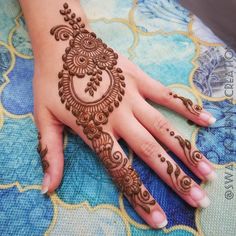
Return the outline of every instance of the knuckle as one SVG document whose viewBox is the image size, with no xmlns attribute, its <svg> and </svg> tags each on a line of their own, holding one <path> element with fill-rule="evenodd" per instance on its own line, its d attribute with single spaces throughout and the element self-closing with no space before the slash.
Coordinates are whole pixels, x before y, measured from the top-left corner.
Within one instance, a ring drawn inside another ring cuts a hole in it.
<svg viewBox="0 0 236 236">
<path fill-rule="evenodd" d="M 151 159 L 155 158 L 156 155 L 157 157 L 158 152 L 158 148 L 156 142 L 152 141 L 147 141 L 143 143 L 142 143 L 140 147 L 141 149 L 141 155 L 145 158 Z"/>
<path fill-rule="evenodd" d="M 157 116 L 154 120 L 153 126 L 155 130 L 159 131 L 157 132 L 162 132 L 169 126 L 169 122 L 163 117 L 159 115 L 160 116 Z"/>
<path fill-rule="evenodd" d="M 169 102 L 171 97 L 170 94 L 172 92 L 170 88 L 166 87 L 164 87 L 164 89 L 162 91 L 160 95 L 160 98 L 161 102 L 165 103 L 165 104 Z"/>
</svg>

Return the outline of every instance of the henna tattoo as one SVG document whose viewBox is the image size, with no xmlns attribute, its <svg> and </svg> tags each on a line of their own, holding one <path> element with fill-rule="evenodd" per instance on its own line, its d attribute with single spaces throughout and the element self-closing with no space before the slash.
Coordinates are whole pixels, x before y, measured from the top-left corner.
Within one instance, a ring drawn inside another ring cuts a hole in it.
<svg viewBox="0 0 236 236">
<path fill-rule="evenodd" d="M 177 139 L 186 157 L 186 158 L 191 165 L 196 166 L 198 165 L 199 161 L 201 161 L 203 159 L 203 155 L 197 150 L 192 151 L 192 146 L 190 141 L 181 137 L 180 135 L 174 135 L 176 134 L 172 131 L 169 132 L 169 129 L 166 129 L 166 131 L 170 133 L 171 136 L 174 136 L 175 139 Z"/>
<path fill-rule="evenodd" d="M 192 147 L 190 141 L 182 138 L 182 137 L 178 135 L 174 137 L 179 141 L 179 143 L 183 150 L 187 159 L 191 165 L 192 164 L 193 166 L 197 166 L 199 161 L 202 160 L 203 157 L 201 153 L 197 150 L 192 151 Z"/>
<path fill-rule="evenodd" d="M 43 170 L 44 173 L 48 168 L 49 166 L 49 164 L 47 160 L 45 160 L 46 153 L 47 155 L 48 150 L 47 146 L 43 149 L 42 150 L 41 137 L 40 132 L 38 132 L 38 142 L 37 151 L 40 156 Z"/>
<path fill-rule="evenodd" d="M 118 187 L 126 196 L 130 198 L 131 202 L 134 206 L 139 206 L 149 214 L 151 211 L 150 207 L 155 205 L 155 201 L 147 191 L 142 189 L 142 183 L 138 175 L 129 163 L 127 158 L 123 156 L 121 152 L 112 150 L 114 142 L 110 134 L 103 131 L 103 127 L 108 121 L 109 114 L 119 105 L 125 93 L 125 78 L 121 69 L 115 65 L 117 65 L 118 54 L 116 53 L 99 39 L 96 34 L 85 29 L 85 25 L 81 22 L 81 18 L 72 13 L 67 3 L 65 3 L 62 10 L 60 10 L 60 14 L 64 16 L 64 20 L 70 25 L 59 25 L 52 28 L 50 32 L 54 36 L 56 40 L 69 41 L 69 46 L 65 49 L 65 53 L 62 57 L 63 63 L 63 68 L 58 74 L 59 81 L 58 84 L 59 94 L 61 101 L 65 106 L 76 118 L 76 123 L 83 128 L 83 132 L 91 142 L 94 150 L 104 164 L 107 170 Z M 102 81 L 102 77 L 104 74 L 108 75 L 109 84 L 108 88 L 102 97 L 90 102 L 80 99 L 75 90 L 73 82 L 77 79 L 85 79 L 85 75 L 90 76 L 90 81 L 88 82 L 84 92 L 89 94 L 92 97 Z"/>
<path fill-rule="evenodd" d="M 173 98 L 176 98 L 181 100 L 186 108 L 188 109 L 188 111 L 195 115 L 198 115 L 196 116 L 200 115 L 201 111 L 202 111 L 202 107 L 198 105 L 194 105 L 192 101 L 190 99 L 180 96 L 176 94 L 174 94 L 171 92 L 168 94 L 171 96 L 173 96 Z"/>
<path fill-rule="evenodd" d="M 167 164 L 167 174 L 170 176 L 172 183 L 176 190 L 182 194 L 188 194 L 191 188 L 192 184 L 192 180 L 189 176 L 181 174 L 181 170 L 177 164 L 174 165 L 164 157 L 160 154 L 158 154 L 158 158 L 160 158 L 160 161 Z"/>
<path fill-rule="evenodd" d="M 140 178 L 134 169 L 130 165 L 127 158 L 123 158 L 122 153 L 118 151 L 112 153 L 113 145 L 113 141 L 108 133 L 102 132 L 99 138 L 92 139 L 92 145 L 94 150 L 100 157 L 104 165 L 108 171 L 114 181 L 122 192 L 131 199 L 131 203 L 134 207 L 139 206 L 148 213 L 150 213 L 150 207 L 147 205 L 155 205 L 155 200 L 151 198 L 151 195 L 146 191 L 142 191 L 141 188 L 142 184 Z"/>
</svg>

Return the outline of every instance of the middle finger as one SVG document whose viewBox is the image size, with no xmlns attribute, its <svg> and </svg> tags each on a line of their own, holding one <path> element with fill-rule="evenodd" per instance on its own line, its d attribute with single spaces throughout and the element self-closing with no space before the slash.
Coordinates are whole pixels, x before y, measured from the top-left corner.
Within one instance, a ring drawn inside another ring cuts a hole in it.
<svg viewBox="0 0 236 236">
<path fill-rule="evenodd" d="M 136 117 L 152 134 L 155 137 L 163 143 L 167 147 L 177 155 L 193 173 L 197 175 L 200 179 L 205 180 L 212 180 L 216 178 L 216 176 L 213 165 L 208 160 L 203 154 L 192 145 L 190 141 L 184 138 L 182 134 L 180 134 L 162 114 L 144 100 L 140 98 L 139 105 L 135 107 L 134 112 Z"/>
</svg>

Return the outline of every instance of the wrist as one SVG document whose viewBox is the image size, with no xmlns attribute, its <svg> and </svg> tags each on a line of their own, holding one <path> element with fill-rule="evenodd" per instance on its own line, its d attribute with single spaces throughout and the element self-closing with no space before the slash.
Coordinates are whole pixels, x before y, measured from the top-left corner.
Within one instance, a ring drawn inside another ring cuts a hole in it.
<svg viewBox="0 0 236 236">
<path fill-rule="evenodd" d="M 22 8 L 23 14 L 25 18 L 29 34 L 31 41 L 33 52 L 35 60 L 35 63 L 42 63 L 46 58 L 48 62 L 50 58 L 54 58 L 55 54 L 60 55 L 61 51 L 65 49 L 64 43 L 58 44 L 52 38 L 50 34 L 51 28 L 56 25 L 65 24 L 63 20 L 58 13 L 63 5 L 64 1 L 59 0 L 50 0 L 50 5 L 48 0 L 19 0 Z M 80 5 L 78 0 L 67 0 L 67 3 L 75 9 L 75 13 L 77 17 L 81 17 L 81 21 L 85 24 L 87 29 L 89 29 L 86 17 Z"/>
</svg>

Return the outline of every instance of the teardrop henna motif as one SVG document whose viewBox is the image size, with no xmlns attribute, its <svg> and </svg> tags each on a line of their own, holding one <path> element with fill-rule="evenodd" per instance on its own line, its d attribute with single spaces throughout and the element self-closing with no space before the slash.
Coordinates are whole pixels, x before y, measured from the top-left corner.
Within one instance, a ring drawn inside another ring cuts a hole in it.
<svg viewBox="0 0 236 236">
<path fill-rule="evenodd" d="M 155 201 L 147 191 L 142 189 L 142 183 L 138 175 L 129 163 L 127 158 L 124 158 L 121 152 L 112 150 L 114 142 L 110 134 L 104 132 L 102 126 L 108 122 L 109 115 L 120 103 L 125 93 L 125 79 L 120 68 L 115 66 L 117 65 L 118 54 L 104 44 L 101 39 L 97 38 L 95 33 L 87 31 L 84 24 L 81 22 L 81 18 L 72 13 L 67 3 L 65 3 L 62 10 L 60 10 L 60 14 L 64 16 L 64 20 L 70 25 L 61 25 L 53 27 L 50 32 L 54 36 L 57 41 L 62 40 L 69 40 L 69 45 L 65 50 L 65 54 L 61 57 L 64 63 L 63 68 L 58 74 L 59 81 L 58 86 L 59 94 L 61 101 L 65 106 L 76 118 L 76 124 L 83 127 L 83 131 L 87 138 L 91 141 L 93 149 L 100 158 L 107 170 L 118 187 L 126 196 L 130 198 L 131 202 L 134 206 L 139 206 L 149 214 L 151 211 L 151 206 L 155 205 Z M 107 74 L 109 78 L 109 86 L 106 92 L 98 99 L 91 102 L 87 102 L 79 98 L 75 91 L 74 84 L 74 79 L 83 79 L 86 75 L 91 76 L 84 93 L 88 93 L 92 98 L 102 80 L 103 73 Z"/>
</svg>

